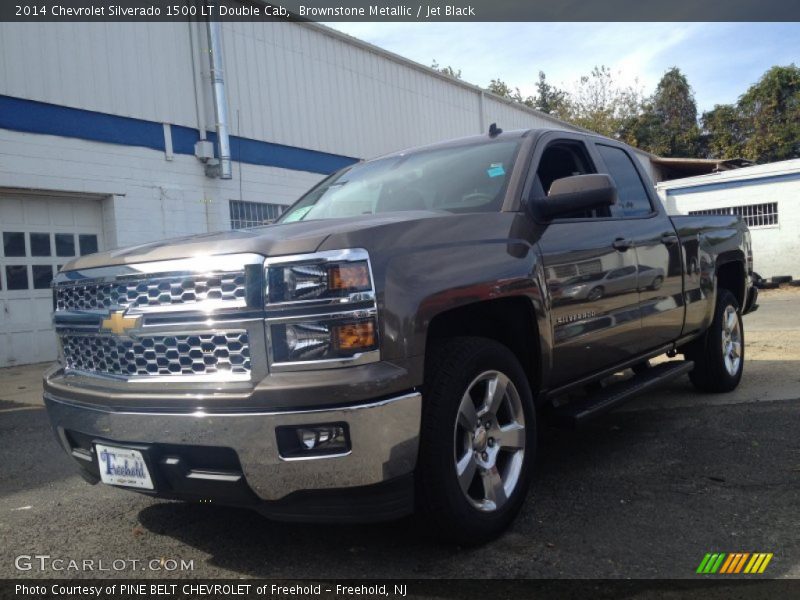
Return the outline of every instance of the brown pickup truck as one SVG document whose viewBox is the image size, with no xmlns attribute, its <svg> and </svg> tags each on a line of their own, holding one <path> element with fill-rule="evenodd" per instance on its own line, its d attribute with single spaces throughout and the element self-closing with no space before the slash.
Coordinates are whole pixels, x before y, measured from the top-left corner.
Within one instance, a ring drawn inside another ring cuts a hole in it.
<svg viewBox="0 0 800 600">
<path fill-rule="evenodd" d="M 55 320 L 63 357 L 45 376 L 45 400 L 57 438 L 87 479 L 161 497 L 252 507 L 275 519 L 332 521 L 393 519 L 418 511 L 447 539 L 476 544 L 502 532 L 520 509 L 529 486 L 537 442 L 537 424 L 544 418 L 573 427 L 664 381 L 686 374 L 700 391 L 725 392 L 734 389 L 742 376 L 744 349 L 742 315 L 757 308 L 749 233 L 737 216 L 667 217 L 645 172 L 628 146 L 589 134 L 541 130 L 502 133 L 493 128 L 491 135 L 459 139 L 364 161 L 327 177 L 269 226 L 160 242 L 83 257 L 66 265 L 54 281 Z M 649 364 L 650 358 L 680 355 L 683 359 Z"/>
</svg>

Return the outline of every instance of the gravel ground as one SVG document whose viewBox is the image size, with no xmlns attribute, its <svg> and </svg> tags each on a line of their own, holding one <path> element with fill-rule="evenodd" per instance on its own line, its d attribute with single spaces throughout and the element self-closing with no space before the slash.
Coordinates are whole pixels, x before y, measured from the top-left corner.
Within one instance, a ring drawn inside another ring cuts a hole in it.
<svg viewBox="0 0 800 600">
<path fill-rule="evenodd" d="M 443 547 L 429 540 L 414 519 L 374 526 L 329 526 L 274 523 L 246 510 L 158 501 L 105 486 L 90 486 L 77 476 L 71 461 L 56 445 L 43 410 L 36 403 L 0 402 L 0 560 L 0 577 L 59 577 L 65 572 L 17 571 L 14 558 L 23 554 L 43 554 L 61 558 L 146 561 L 165 558 L 194 560 L 193 577 L 369 577 L 454 578 L 458 577 L 691 578 L 704 553 L 711 551 L 774 552 L 768 572 L 772 577 L 800 577 L 800 516 L 800 414 L 796 408 L 800 393 L 800 327 L 795 316 L 800 305 L 800 290 L 763 292 L 760 311 L 746 318 L 747 360 L 744 380 L 735 394 L 699 395 L 683 379 L 598 420 L 579 433 L 548 429 L 544 432 L 532 493 L 514 527 L 499 540 L 480 548 Z M 165 577 L 165 571 L 142 571 L 73 573 L 69 576 Z"/>
</svg>

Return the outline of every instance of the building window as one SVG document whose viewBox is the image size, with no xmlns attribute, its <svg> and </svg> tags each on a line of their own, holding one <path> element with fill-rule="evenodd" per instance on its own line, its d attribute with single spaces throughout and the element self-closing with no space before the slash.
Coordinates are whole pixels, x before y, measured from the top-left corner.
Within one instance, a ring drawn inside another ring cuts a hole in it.
<svg viewBox="0 0 800 600">
<path fill-rule="evenodd" d="M 231 200 L 230 205 L 231 229 L 243 229 L 268 224 L 278 218 L 286 207 L 282 205 L 255 202 L 239 201 Z"/>
<path fill-rule="evenodd" d="M 689 211 L 689 215 L 735 215 L 741 217 L 748 227 L 752 227 L 775 226 L 779 224 L 778 219 L 778 202 L 730 207 Z"/>
</svg>

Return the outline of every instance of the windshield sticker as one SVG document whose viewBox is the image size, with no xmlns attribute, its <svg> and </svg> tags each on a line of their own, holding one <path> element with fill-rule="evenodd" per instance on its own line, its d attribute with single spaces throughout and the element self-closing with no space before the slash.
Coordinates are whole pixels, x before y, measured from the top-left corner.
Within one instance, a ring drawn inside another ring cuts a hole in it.
<svg viewBox="0 0 800 600">
<path fill-rule="evenodd" d="M 502 176 L 506 173 L 505 172 L 502 163 L 495 163 L 490 165 L 490 166 L 487 170 L 487 175 L 491 178 Z"/>
</svg>

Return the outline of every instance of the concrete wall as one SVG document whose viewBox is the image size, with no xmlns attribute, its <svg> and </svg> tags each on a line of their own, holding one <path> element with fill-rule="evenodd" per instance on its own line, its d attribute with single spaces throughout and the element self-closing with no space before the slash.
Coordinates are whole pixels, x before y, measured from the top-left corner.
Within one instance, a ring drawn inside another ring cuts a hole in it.
<svg viewBox="0 0 800 600">
<path fill-rule="evenodd" d="M 152 240 L 230 228 L 228 200 L 240 198 L 239 168 L 241 171 L 242 198 L 287 205 L 319 180 L 320 174 L 250 165 L 234 164 L 234 180 L 207 178 L 193 156 L 175 155 L 171 161 L 166 161 L 163 154 L 151 149 L 104 144 L 78 139 L 23 133 L 0 129 L 0 189 L 8 188 L 74 192 L 89 197 L 104 196 L 107 200 L 104 205 L 106 247 L 124 246 Z"/>
</svg>

